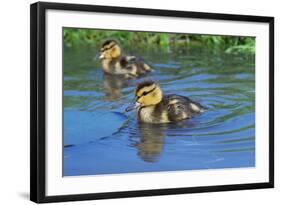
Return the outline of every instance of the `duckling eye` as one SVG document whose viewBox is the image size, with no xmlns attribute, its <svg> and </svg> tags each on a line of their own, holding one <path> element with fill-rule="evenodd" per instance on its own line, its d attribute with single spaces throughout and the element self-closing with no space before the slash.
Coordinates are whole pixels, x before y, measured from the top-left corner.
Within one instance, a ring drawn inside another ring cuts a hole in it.
<svg viewBox="0 0 281 205">
<path fill-rule="evenodd" d="M 145 91 L 142 93 L 142 96 L 146 96 L 149 92 Z"/>
</svg>

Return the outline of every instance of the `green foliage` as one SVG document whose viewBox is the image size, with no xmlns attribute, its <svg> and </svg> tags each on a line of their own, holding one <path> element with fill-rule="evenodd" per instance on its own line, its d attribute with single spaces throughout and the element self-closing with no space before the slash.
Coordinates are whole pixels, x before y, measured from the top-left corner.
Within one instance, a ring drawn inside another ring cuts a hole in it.
<svg viewBox="0 0 281 205">
<path fill-rule="evenodd" d="M 222 51 L 228 54 L 255 54 L 255 37 L 225 36 L 208 35 L 192 34 L 179 34 L 148 32 L 139 32 L 117 31 L 87 29 L 65 28 L 64 31 L 64 40 L 65 46 L 69 47 L 76 46 L 82 44 L 90 45 L 99 47 L 105 39 L 114 39 L 121 43 L 123 46 L 127 46 L 131 47 L 133 45 L 134 47 L 141 48 L 153 47 L 159 49 L 163 49 L 168 51 L 175 50 L 175 51 L 192 47 L 205 47 L 214 51 Z"/>
<path fill-rule="evenodd" d="M 255 52 L 255 38 L 252 37 L 252 38 L 247 37 L 242 40 L 242 43 L 239 43 L 239 42 L 234 45 L 228 47 L 225 51 L 227 53 L 247 53 L 254 54 Z"/>
</svg>

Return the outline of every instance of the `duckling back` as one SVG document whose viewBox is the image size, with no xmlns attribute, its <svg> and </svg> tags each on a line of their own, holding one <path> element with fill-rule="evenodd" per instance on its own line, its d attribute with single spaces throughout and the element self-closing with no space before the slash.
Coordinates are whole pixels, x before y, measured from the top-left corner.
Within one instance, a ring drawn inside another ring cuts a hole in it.
<svg viewBox="0 0 281 205">
<path fill-rule="evenodd" d="M 180 121 L 186 119 L 188 119 L 196 115 L 205 111 L 205 109 L 202 105 L 198 103 L 193 101 L 187 97 L 178 95 L 167 95 L 163 96 L 162 101 L 154 106 L 150 106 L 144 107 L 139 109 L 138 113 L 138 117 L 139 121 L 143 122 L 152 123 L 166 123 Z"/>
<path fill-rule="evenodd" d="M 166 95 L 168 96 L 164 96 L 163 100 L 166 105 L 168 117 L 169 121 L 177 121 L 190 118 L 197 114 L 201 113 L 205 111 L 204 107 L 200 104 L 196 102 L 193 101 L 187 97 L 178 95 Z"/>
<path fill-rule="evenodd" d="M 122 56 L 121 60 L 120 61 L 120 65 L 121 69 L 124 69 L 128 71 L 131 75 L 138 76 L 152 71 L 151 67 L 147 64 L 146 64 L 142 58 L 134 56 Z"/>
</svg>

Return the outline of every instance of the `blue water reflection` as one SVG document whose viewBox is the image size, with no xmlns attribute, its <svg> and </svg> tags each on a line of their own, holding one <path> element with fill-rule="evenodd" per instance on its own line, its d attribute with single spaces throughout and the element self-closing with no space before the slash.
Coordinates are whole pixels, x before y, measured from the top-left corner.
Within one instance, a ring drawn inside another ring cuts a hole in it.
<svg viewBox="0 0 281 205">
<path fill-rule="evenodd" d="M 65 49 L 64 70 L 64 176 L 107 174 L 140 172 L 185 170 L 250 167 L 255 166 L 255 72 L 254 58 L 242 56 L 232 56 L 219 53 L 203 52 L 199 49 L 192 49 L 185 53 L 175 55 L 165 53 L 145 52 L 141 53 L 151 64 L 155 70 L 151 75 L 130 81 L 110 76 L 104 76 L 99 63 L 92 59 L 94 48 L 82 47 Z M 183 121 L 175 124 L 154 125 L 137 123 L 134 113 L 124 113 L 125 108 L 133 98 L 133 91 L 137 83 L 148 77 L 158 81 L 165 93 L 175 93 L 188 96 L 208 108 L 208 111 L 187 121 Z"/>
</svg>

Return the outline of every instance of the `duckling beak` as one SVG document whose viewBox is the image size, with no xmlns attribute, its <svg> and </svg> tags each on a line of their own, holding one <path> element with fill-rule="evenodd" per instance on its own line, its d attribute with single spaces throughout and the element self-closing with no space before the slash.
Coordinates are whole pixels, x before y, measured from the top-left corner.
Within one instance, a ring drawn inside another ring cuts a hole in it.
<svg viewBox="0 0 281 205">
<path fill-rule="evenodd" d="M 102 54 L 100 54 L 99 57 L 99 59 L 104 59 L 105 56 Z"/>
<path fill-rule="evenodd" d="M 131 111 L 140 107 L 142 105 L 140 103 L 136 102 L 135 103 L 131 103 L 125 110 L 127 112 Z"/>
<path fill-rule="evenodd" d="M 95 55 L 95 59 L 100 59 L 100 60 L 104 58 L 105 57 L 102 53 L 98 53 Z"/>
</svg>

